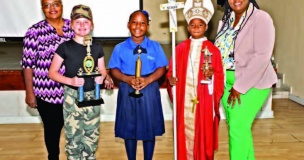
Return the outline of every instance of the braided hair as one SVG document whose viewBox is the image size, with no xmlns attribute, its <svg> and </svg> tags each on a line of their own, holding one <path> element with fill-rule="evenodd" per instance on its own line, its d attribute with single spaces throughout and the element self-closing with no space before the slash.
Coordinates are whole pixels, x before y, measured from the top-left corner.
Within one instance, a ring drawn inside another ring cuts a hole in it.
<svg viewBox="0 0 304 160">
<path fill-rule="evenodd" d="M 224 28 L 227 22 L 228 24 L 229 20 L 229 19 L 232 12 L 233 11 L 228 2 L 228 0 L 225 0 L 224 5 L 224 14 L 222 18 L 223 24 L 221 28 L 216 36 L 215 40 L 216 39 L 219 38 L 221 35 L 220 34 Z M 249 3 L 248 8 L 251 2 L 255 8 L 259 9 L 259 7 L 256 1 L 257 0 L 249 0 Z M 245 23 L 244 24 L 244 20 L 242 23 L 238 32 L 236 33 L 238 34 L 246 23 L 251 16 L 253 14 L 251 13 L 249 17 Z M 247 15 L 247 11 L 246 9 L 246 13 Z"/>
<path fill-rule="evenodd" d="M 233 11 L 228 2 L 228 0 L 225 0 L 224 7 L 224 15 L 222 19 L 223 21 L 224 22 L 228 20 L 230 16 L 232 11 Z M 249 0 L 249 4 L 251 2 L 253 5 L 254 6 L 258 9 L 259 9 L 259 7 L 256 1 L 257 0 Z"/>
</svg>

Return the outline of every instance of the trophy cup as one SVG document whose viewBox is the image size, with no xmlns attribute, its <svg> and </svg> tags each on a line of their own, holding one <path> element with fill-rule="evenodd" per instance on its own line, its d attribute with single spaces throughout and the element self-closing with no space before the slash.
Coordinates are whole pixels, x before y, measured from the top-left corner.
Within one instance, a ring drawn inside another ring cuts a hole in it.
<svg viewBox="0 0 304 160">
<path fill-rule="evenodd" d="M 207 45 L 204 50 L 201 51 L 204 52 L 204 58 L 202 70 L 204 71 L 209 69 L 212 62 L 212 53 L 208 50 Z M 207 77 L 205 77 L 205 79 L 204 77 L 202 81 L 201 79 L 201 83 L 204 84 L 209 84 L 211 83 L 211 79 L 210 79 Z"/>
<path fill-rule="evenodd" d="M 140 59 L 140 54 L 143 53 L 147 53 L 146 49 L 142 48 L 140 47 L 142 46 L 137 46 L 134 50 L 133 54 L 134 52 L 134 54 L 138 54 L 138 57 L 136 61 L 135 76 L 135 78 L 140 78 L 141 76 L 141 71 L 142 63 Z M 129 96 L 136 98 L 139 98 L 143 96 L 142 92 L 141 94 L 139 90 L 135 90 L 135 91 L 130 93 Z"/>
<path fill-rule="evenodd" d="M 92 56 L 91 55 L 91 50 L 90 46 L 92 45 L 92 37 L 88 36 L 87 35 L 84 39 L 84 43 L 83 45 L 87 47 L 87 54 L 83 61 L 83 69 L 81 68 L 78 70 L 77 77 L 84 78 L 90 77 L 92 78 L 97 76 L 101 76 L 101 74 L 99 72 L 98 68 L 97 66 L 93 72 L 93 70 L 95 66 L 94 60 Z M 103 99 L 100 96 L 100 84 L 95 84 L 95 96 L 91 95 L 88 92 L 85 96 L 84 94 L 84 90 L 83 86 L 80 86 L 78 89 L 78 97 L 76 100 L 76 104 L 79 108 L 88 106 L 92 106 L 99 105 L 104 103 Z"/>
</svg>

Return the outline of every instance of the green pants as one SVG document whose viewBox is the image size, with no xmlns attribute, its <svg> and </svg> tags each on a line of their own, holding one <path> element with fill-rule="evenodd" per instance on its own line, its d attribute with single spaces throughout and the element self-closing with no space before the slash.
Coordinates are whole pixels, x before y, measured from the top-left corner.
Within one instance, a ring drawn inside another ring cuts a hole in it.
<svg viewBox="0 0 304 160">
<path fill-rule="evenodd" d="M 91 106 L 80 108 L 74 103 L 78 95 L 77 90 L 67 87 L 65 87 L 64 98 L 63 110 L 64 118 L 64 124 L 66 139 L 66 147 L 65 147 L 67 154 L 67 160 L 96 160 L 95 153 L 97 149 L 99 136 L 100 132 L 100 109 L 101 111 L 100 105 L 96 106 Z M 91 95 L 94 95 L 94 91 L 92 91 Z"/>
<path fill-rule="evenodd" d="M 227 121 L 229 128 L 229 146 L 230 160 L 255 160 L 253 142 L 251 128 L 252 128 L 252 124 L 258 112 L 259 112 L 270 92 L 270 88 L 264 89 L 260 89 L 252 88 L 245 94 L 241 94 L 240 98 L 241 100 L 241 106 L 236 101 L 234 108 L 230 108 L 232 107 L 227 104 L 229 93 L 230 95 L 230 90 L 233 86 L 235 79 L 234 71 L 226 71 L 226 85 L 222 101 L 226 114 Z"/>
</svg>

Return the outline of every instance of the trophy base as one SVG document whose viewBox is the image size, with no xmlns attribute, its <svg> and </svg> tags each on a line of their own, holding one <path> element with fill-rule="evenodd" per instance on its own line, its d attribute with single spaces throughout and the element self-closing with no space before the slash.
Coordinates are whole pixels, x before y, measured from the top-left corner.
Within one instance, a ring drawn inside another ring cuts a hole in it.
<svg viewBox="0 0 304 160">
<path fill-rule="evenodd" d="M 139 98 L 143 96 L 143 94 L 141 93 L 132 92 L 128 95 L 135 98 Z"/>
<path fill-rule="evenodd" d="M 91 73 L 87 74 L 89 73 L 80 73 L 82 74 L 78 73 L 77 76 L 77 77 L 81 78 L 92 77 L 101 76 L 101 74 L 99 73 L 93 73 L 95 72 Z"/>
<path fill-rule="evenodd" d="M 91 106 L 96 106 L 97 105 L 104 104 L 104 101 L 101 97 L 100 99 L 86 100 L 80 102 L 77 100 L 76 99 L 76 104 L 79 108 Z"/>
<path fill-rule="evenodd" d="M 211 84 L 211 81 L 209 80 L 201 80 L 201 83 L 204 84 Z"/>
</svg>

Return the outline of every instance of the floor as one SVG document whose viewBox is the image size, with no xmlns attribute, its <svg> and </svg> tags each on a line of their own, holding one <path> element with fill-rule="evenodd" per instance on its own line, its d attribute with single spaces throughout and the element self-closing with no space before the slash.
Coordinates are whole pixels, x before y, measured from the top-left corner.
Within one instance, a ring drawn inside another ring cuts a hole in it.
<svg viewBox="0 0 304 160">
<path fill-rule="evenodd" d="M 256 160 L 297 160 L 304 159 L 304 111 L 304 107 L 288 99 L 273 99 L 273 110 L 276 118 L 271 119 L 257 119 L 253 126 L 253 134 L 255 145 Z M 43 144 L 43 130 L 41 124 L 12 124 L 10 125 L 0 125 L 0 160 L 34 160 L 46 159 L 46 151 Z M 101 134 L 100 138 L 99 149 L 97 153 L 98 159 L 115 160 L 123 160 L 127 159 L 125 153 L 122 141 L 114 138 L 113 128 L 114 122 L 101 122 Z M 22 42 L 0 42 L 0 70 L 20 70 L 20 62 L 22 51 Z M 157 138 L 154 160 L 173 160 L 173 148 L 172 121 L 166 121 L 166 133 L 162 136 Z M 215 156 L 215 160 L 229 160 L 228 149 L 227 126 L 224 120 L 220 122 L 219 145 L 219 149 Z M 100 41 L 105 53 L 105 63 L 107 64 L 114 46 L 119 42 Z M 162 45 L 168 59 L 171 57 L 171 45 Z M 66 159 L 64 148 L 64 136 L 62 136 L 61 145 L 61 159 Z M 138 159 L 142 159 L 142 148 L 138 146 Z"/>
<path fill-rule="evenodd" d="M 300 160 L 304 159 L 304 116 L 304 107 L 288 99 L 273 99 L 273 109 L 276 116 L 272 119 L 257 119 L 253 126 L 253 133 L 255 149 L 256 160 Z M 0 160 L 45 160 L 47 155 L 43 142 L 43 129 L 41 124 L 8 124 L 4 125 L 0 125 Z M 114 138 L 114 122 L 101 122 L 101 130 L 99 146 L 97 153 L 97 159 L 106 160 L 127 160 L 123 142 L 121 139 Z M 162 136 L 157 138 L 156 146 L 153 160 L 172 160 L 174 156 L 173 146 L 172 121 L 166 121 L 166 133 Z M 228 147 L 227 127 L 226 123 L 223 119 L 220 123 L 219 134 L 219 149 L 215 155 L 215 160 L 229 160 Z M 61 146 L 61 152 L 60 156 L 61 160 L 66 159 L 64 148 L 65 142 L 64 135 L 62 132 Z M 137 159 L 143 159 L 142 145 L 139 141 Z"/>
</svg>

